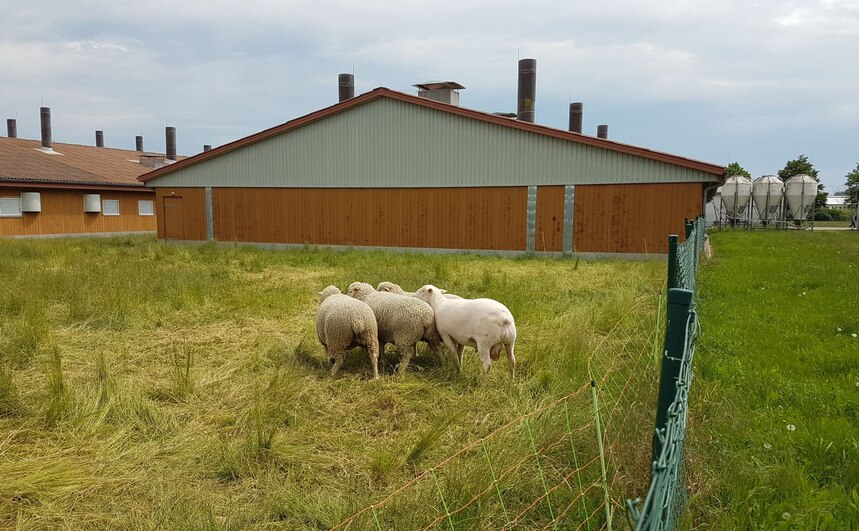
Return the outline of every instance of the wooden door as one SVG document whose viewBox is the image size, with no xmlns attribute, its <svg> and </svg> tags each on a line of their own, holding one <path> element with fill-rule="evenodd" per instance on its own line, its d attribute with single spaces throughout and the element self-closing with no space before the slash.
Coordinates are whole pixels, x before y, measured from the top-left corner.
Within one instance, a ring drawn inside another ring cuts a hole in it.
<svg viewBox="0 0 859 531">
<path fill-rule="evenodd" d="M 165 240 L 184 240 L 184 225 L 182 211 L 182 197 L 164 197 L 163 212 L 165 235 Z"/>
</svg>

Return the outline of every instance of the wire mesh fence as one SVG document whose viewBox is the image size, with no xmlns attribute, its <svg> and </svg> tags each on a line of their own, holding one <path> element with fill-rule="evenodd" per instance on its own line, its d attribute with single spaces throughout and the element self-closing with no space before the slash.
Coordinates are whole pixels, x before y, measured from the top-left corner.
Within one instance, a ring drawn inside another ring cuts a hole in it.
<svg viewBox="0 0 859 531">
<path fill-rule="evenodd" d="M 379 500 L 359 508 L 332 528 L 341 530 L 444 529 L 453 531 L 464 529 L 579 529 L 591 531 L 613 529 L 625 499 L 616 492 L 643 491 L 648 468 L 652 465 L 653 479 L 641 512 L 627 502 L 629 513 L 639 525 L 648 525 L 646 515 L 666 510 L 670 519 L 682 505 L 680 484 L 688 382 L 698 320 L 688 312 L 687 333 L 680 339 L 690 345 L 678 359 L 683 370 L 677 392 L 673 394 L 667 427 L 657 433 L 664 446 L 655 462 L 648 453 L 642 451 L 654 420 L 653 404 L 657 397 L 658 367 L 653 358 L 656 352 L 663 360 L 672 322 L 671 303 L 667 321 L 661 317 L 666 302 L 672 298 L 660 295 L 643 297 L 625 311 L 592 349 L 588 364 L 588 375 L 574 391 L 549 399 L 536 409 L 510 419 L 486 435 L 468 442 L 454 453 L 422 471 L 415 471 L 412 478 Z M 670 261 L 667 287 L 694 286 L 697 260 L 703 238 L 703 221 L 690 226 L 686 242 L 675 246 L 673 266 Z M 638 527 L 646 530 L 666 527 Z"/>
<path fill-rule="evenodd" d="M 642 365 L 652 366 L 652 354 L 662 332 L 654 324 L 661 302 L 656 296 L 642 298 L 625 312 L 595 346 L 588 364 L 590 379 L 585 378 L 575 390 L 547 401 L 539 408 L 511 419 L 485 436 L 471 441 L 455 453 L 413 476 L 410 480 L 381 499 L 356 511 L 332 528 L 345 530 L 432 529 L 579 529 L 596 530 L 608 527 L 613 514 L 622 508 L 622 498 L 612 497 L 612 490 L 620 470 L 627 466 L 619 455 L 624 447 L 640 448 L 648 431 L 640 429 L 644 422 L 652 423 L 652 415 L 648 415 L 655 393 L 642 393 L 641 388 L 652 388 L 656 378 L 656 370 L 641 370 Z M 644 417 L 628 423 L 630 412 Z M 627 428 L 636 425 L 637 438 Z M 640 385 L 645 378 L 651 381 L 648 385 Z"/>
<path fill-rule="evenodd" d="M 700 330 L 694 302 L 699 257 L 704 245 L 704 219 L 686 223 L 686 242 L 677 244 L 677 238 L 672 236 L 670 241 L 667 318 L 667 325 L 655 431 L 653 443 L 653 459 L 651 481 L 645 500 L 639 507 L 638 500 L 627 501 L 627 513 L 631 524 L 637 530 L 652 530 L 675 529 L 686 502 L 687 494 L 683 485 L 684 449 L 689 391 L 692 379 L 691 366 L 695 351 L 695 342 Z"/>
</svg>

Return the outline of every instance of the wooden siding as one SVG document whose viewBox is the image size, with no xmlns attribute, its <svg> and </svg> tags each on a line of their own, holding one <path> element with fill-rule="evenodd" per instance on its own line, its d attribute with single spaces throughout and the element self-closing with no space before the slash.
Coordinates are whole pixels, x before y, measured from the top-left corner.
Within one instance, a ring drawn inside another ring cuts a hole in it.
<svg viewBox="0 0 859 531">
<path fill-rule="evenodd" d="M 73 190 L 57 190 L 2 187 L 0 191 L 0 197 L 19 197 L 21 192 L 30 191 L 38 191 L 41 196 L 41 213 L 22 213 L 20 218 L 0 218 L 0 236 L 26 236 L 76 234 L 91 234 L 121 232 L 150 232 L 156 230 L 156 216 L 139 216 L 138 211 L 138 200 L 155 200 L 155 194 L 143 192 L 125 192 L 99 191 L 102 200 L 120 200 L 120 216 L 106 216 L 101 213 L 85 213 L 83 209 L 83 195 L 88 192 Z"/>
<path fill-rule="evenodd" d="M 561 252 L 563 248 L 563 233 L 565 186 L 538 186 L 537 191 L 537 205 L 535 249 L 540 252 Z"/>
<path fill-rule="evenodd" d="M 663 184 L 577 185 L 575 191 L 574 224 L 574 251 L 579 252 L 629 253 L 668 253 L 668 234 L 676 234 L 684 238 L 684 218 L 693 218 L 703 213 L 703 185 L 699 183 Z"/>
<path fill-rule="evenodd" d="M 205 188 L 157 188 L 156 193 L 156 200 L 155 209 L 158 220 L 157 230 L 159 239 L 167 239 L 190 240 L 207 240 Z M 171 223 L 169 234 L 165 222 Z"/>
<path fill-rule="evenodd" d="M 490 188 L 400 188 L 378 189 L 260 188 L 214 188 L 213 193 L 214 231 L 216 240 L 223 241 L 427 248 L 503 250 L 525 250 L 527 187 L 494 187 Z"/>
</svg>

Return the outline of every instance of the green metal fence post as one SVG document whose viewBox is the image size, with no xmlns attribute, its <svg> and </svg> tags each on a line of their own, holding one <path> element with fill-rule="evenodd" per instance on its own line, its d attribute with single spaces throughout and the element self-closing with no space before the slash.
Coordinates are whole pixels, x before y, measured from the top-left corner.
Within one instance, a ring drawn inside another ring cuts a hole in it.
<svg viewBox="0 0 859 531">
<path fill-rule="evenodd" d="M 693 224 L 689 219 L 690 218 L 684 218 L 685 234 L 685 239 L 688 240 L 692 234 L 694 225 Z"/>
<path fill-rule="evenodd" d="M 668 271 L 668 283 L 667 285 L 668 289 L 677 288 L 678 252 L 678 235 L 669 235 Z"/>
<path fill-rule="evenodd" d="M 677 381 L 680 375 L 686 335 L 686 327 L 692 301 L 693 292 L 685 289 L 671 288 L 668 293 L 666 330 L 661 369 L 656 416 L 656 432 L 653 437 L 653 447 L 652 460 L 656 462 L 662 450 L 662 442 L 660 434 L 664 434 L 669 408 L 675 398 L 677 391 Z"/>
</svg>

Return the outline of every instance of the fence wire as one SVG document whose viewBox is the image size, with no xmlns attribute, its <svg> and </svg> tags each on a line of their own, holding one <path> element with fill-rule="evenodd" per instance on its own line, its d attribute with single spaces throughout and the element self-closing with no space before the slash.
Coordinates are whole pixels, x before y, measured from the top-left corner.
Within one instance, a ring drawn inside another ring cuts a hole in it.
<svg viewBox="0 0 859 531">
<path fill-rule="evenodd" d="M 652 388 L 656 378 L 656 370 L 642 371 L 642 365 L 652 366 L 652 354 L 661 333 L 655 326 L 658 303 L 652 294 L 639 299 L 619 316 L 611 329 L 603 333 L 593 346 L 589 365 L 590 379 L 571 392 L 548 400 L 540 407 L 503 423 L 484 437 L 472 441 L 372 504 L 359 509 L 332 528 L 345 530 L 432 529 L 568 529 L 581 528 L 595 531 L 606 527 L 611 513 L 621 511 L 623 499 L 610 497 L 617 471 L 627 464 L 614 455 L 623 444 L 640 448 L 648 431 L 642 428 L 641 414 L 650 423 L 651 392 L 639 396 L 638 387 Z M 594 409 L 600 410 L 603 431 L 599 442 Z M 608 471 L 607 478 L 602 475 L 600 445 Z M 592 399 L 591 380 L 599 392 L 598 404 Z M 635 423 L 628 420 L 633 412 L 637 417 Z"/>
<path fill-rule="evenodd" d="M 627 505 L 627 514 L 636 531 L 651 531 L 675 529 L 686 505 L 687 495 L 683 480 L 685 434 L 686 430 L 689 392 L 693 376 L 691 365 L 694 357 L 696 340 L 700 330 L 700 326 L 695 309 L 696 287 L 699 258 L 704 246 L 704 218 L 686 223 L 686 241 L 681 244 L 676 244 L 676 238 L 671 242 L 669 257 L 669 289 L 685 291 L 688 298 L 685 306 L 674 308 L 676 320 L 680 316 L 679 322 L 672 327 L 670 313 L 663 356 L 670 361 L 679 361 L 676 374 L 666 372 L 666 367 L 672 365 L 664 363 L 662 378 L 675 379 L 673 399 L 667 407 L 667 419 L 664 426 L 656 426 L 654 448 L 662 446 L 652 465 L 651 482 L 644 502 L 638 507 L 638 500 L 628 500 Z M 680 334 L 679 351 L 673 351 L 670 335 Z"/>
<path fill-rule="evenodd" d="M 371 505 L 364 506 L 331 528 L 344 530 L 433 529 L 577 529 L 590 530 L 612 529 L 611 516 L 622 509 L 623 498 L 612 498 L 612 490 L 630 490 L 631 478 L 642 476 L 637 470 L 648 462 L 642 451 L 642 421 L 651 425 L 657 375 L 652 356 L 660 348 L 665 320 L 659 315 L 664 307 L 662 294 L 658 300 L 646 296 L 630 306 L 609 331 L 605 332 L 593 347 L 588 367 L 590 381 L 565 395 L 548 400 L 543 406 L 505 422 L 483 438 L 474 440 L 411 479 Z M 681 374 L 666 426 L 658 431 L 665 448 L 652 465 L 653 476 L 646 499 L 640 511 L 627 502 L 629 514 L 642 530 L 672 528 L 674 519 L 683 508 L 682 461 L 687 396 L 697 325 L 695 313 L 689 314 Z M 666 287 L 694 290 L 698 258 L 703 246 L 703 221 L 688 225 L 685 243 L 673 245 Z M 656 311 L 642 311 L 652 304 Z M 598 390 L 591 398 L 591 384 Z M 629 462 L 629 455 L 637 456 L 634 463 Z M 582 413 L 590 409 L 590 418 Z"/>
</svg>

